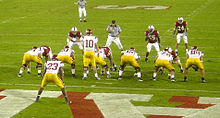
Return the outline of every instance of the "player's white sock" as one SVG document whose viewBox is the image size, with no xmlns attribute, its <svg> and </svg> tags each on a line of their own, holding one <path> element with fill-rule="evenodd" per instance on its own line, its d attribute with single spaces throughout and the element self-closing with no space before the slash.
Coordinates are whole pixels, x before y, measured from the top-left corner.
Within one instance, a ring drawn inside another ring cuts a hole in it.
<svg viewBox="0 0 220 118">
<path fill-rule="evenodd" d="M 108 74 L 110 74 L 110 72 L 108 71 L 105 72 Z"/>
<path fill-rule="evenodd" d="M 188 52 L 188 49 L 186 49 L 186 52 Z"/>
<path fill-rule="evenodd" d="M 32 70 L 29 68 L 27 68 L 27 71 L 30 72 Z"/>
<path fill-rule="evenodd" d="M 175 52 L 178 52 L 178 49 L 175 49 Z"/>
<path fill-rule="evenodd" d="M 73 75 L 74 73 L 75 75 L 75 69 L 71 69 Z"/>
<path fill-rule="evenodd" d="M 157 73 L 154 72 L 153 75 L 154 79 L 157 75 Z"/>
<path fill-rule="evenodd" d="M 83 77 L 87 77 L 87 73 L 85 73 L 84 72 Z"/>
<path fill-rule="evenodd" d="M 19 74 L 22 74 L 23 72 L 23 70 L 21 70 L 20 69 Z"/>
<path fill-rule="evenodd" d="M 173 80 L 175 76 L 173 75 L 171 75 L 171 77 Z"/>
<path fill-rule="evenodd" d="M 119 76 L 122 76 L 123 71 L 121 70 L 119 70 Z"/>
<path fill-rule="evenodd" d="M 141 78 L 141 72 L 137 72 L 137 77 L 140 78 Z"/>
<path fill-rule="evenodd" d="M 98 77 L 98 75 L 99 74 L 95 73 L 95 77 Z"/>
<path fill-rule="evenodd" d="M 38 73 L 41 73 L 41 70 L 38 70 Z"/>
<path fill-rule="evenodd" d="M 116 63 L 115 65 L 114 63 L 114 67 L 117 67 Z"/>
<path fill-rule="evenodd" d="M 89 70 L 87 70 L 86 72 L 87 76 L 89 74 Z"/>
</svg>

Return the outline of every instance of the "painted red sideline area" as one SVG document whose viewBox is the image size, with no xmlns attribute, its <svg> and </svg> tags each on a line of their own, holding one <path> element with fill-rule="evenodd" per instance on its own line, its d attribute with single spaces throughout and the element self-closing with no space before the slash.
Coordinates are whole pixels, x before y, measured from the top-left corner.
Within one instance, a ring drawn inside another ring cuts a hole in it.
<svg viewBox="0 0 220 118">
<path fill-rule="evenodd" d="M 0 100 L 6 97 L 7 96 L 0 96 Z M 4 91 L 4 89 L 0 89 L 0 93 L 2 91 Z"/>
<path fill-rule="evenodd" d="M 174 96 L 168 101 L 171 102 L 176 102 L 185 103 L 185 104 L 177 106 L 175 107 L 184 108 L 192 108 L 201 109 L 205 109 L 211 106 L 216 105 L 214 104 L 198 104 L 199 97 L 195 97 L 181 96 Z"/>
<path fill-rule="evenodd" d="M 183 118 L 183 116 L 176 116 L 162 115 L 154 115 L 146 117 L 147 118 Z"/>
<path fill-rule="evenodd" d="M 104 118 L 103 114 L 101 112 L 93 100 L 89 100 L 83 99 L 90 93 L 86 92 L 68 92 L 67 95 L 68 93 L 69 100 L 73 101 L 71 102 L 73 103 L 69 105 L 70 108 L 74 117 L 77 118 Z M 63 98 L 63 95 L 60 96 L 58 96 Z"/>
</svg>

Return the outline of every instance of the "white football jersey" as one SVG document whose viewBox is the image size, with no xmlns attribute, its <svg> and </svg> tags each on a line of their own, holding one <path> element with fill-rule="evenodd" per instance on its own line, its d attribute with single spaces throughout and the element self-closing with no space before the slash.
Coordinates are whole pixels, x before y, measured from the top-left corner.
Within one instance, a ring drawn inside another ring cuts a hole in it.
<svg viewBox="0 0 220 118">
<path fill-rule="evenodd" d="M 84 44 L 84 51 L 95 51 L 95 45 L 98 41 L 98 37 L 97 39 L 96 36 L 84 36 L 83 40 Z"/>
<path fill-rule="evenodd" d="M 59 70 L 60 67 L 64 67 L 64 64 L 60 61 L 48 61 L 45 63 L 46 73 L 56 73 L 57 74 Z"/>
<path fill-rule="evenodd" d="M 171 55 L 172 54 L 166 51 L 160 51 L 158 55 L 158 59 L 162 60 L 166 60 L 170 61 L 173 60 L 173 56 Z"/>
<path fill-rule="evenodd" d="M 140 59 L 140 56 L 137 54 L 139 53 L 137 53 L 133 50 L 126 50 L 121 52 L 123 53 L 123 54 L 128 56 L 132 56 L 136 59 Z"/>
<path fill-rule="evenodd" d="M 69 48 L 65 48 L 61 50 L 62 51 L 58 53 L 58 56 L 71 56 L 71 53 L 75 53 L 73 52 L 75 51 Z"/>
<path fill-rule="evenodd" d="M 104 59 L 106 58 L 106 56 L 104 52 L 104 49 L 100 49 L 99 51 L 95 50 L 95 56 L 98 56 L 98 53 L 100 57 Z"/>
<path fill-rule="evenodd" d="M 41 52 L 37 49 L 31 49 L 33 50 L 28 50 L 30 51 L 23 53 L 26 54 L 34 55 L 38 56 Z"/>
<path fill-rule="evenodd" d="M 197 58 L 204 57 L 204 54 L 200 51 L 193 49 L 189 50 L 187 53 L 189 56 L 189 58 Z"/>
</svg>

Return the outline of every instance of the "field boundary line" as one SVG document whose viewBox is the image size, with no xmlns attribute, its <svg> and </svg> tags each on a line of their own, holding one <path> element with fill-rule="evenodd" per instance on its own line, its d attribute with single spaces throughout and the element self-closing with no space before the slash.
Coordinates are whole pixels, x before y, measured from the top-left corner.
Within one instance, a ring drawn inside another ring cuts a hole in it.
<svg viewBox="0 0 220 118">
<path fill-rule="evenodd" d="M 135 88 L 119 87 L 111 87 L 95 86 L 96 87 L 92 86 L 87 86 L 71 85 L 66 85 L 66 87 L 75 88 L 88 88 L 95 89 L 93 88 L 101 89 L 105 89 L 120 90 L 142 90 L 140 91 L 147 90 L 162 91 L 176 91 L 191 92 L 198 92 L 213 93 L 220 93 L 220 91 L 216 91 L 202 90 L 196 90 L 180 89 L 168 89 L 152 88 Z M 18 86 L 39 86 L 40 88 L 40 84 L 25 84 L 17 83 L 19 84 L 13 83 L 0 83 L 0 85 Z M 54 87 L 57 85 L 46 85 L 49 86 L 54 86 Z"/>
</svg>

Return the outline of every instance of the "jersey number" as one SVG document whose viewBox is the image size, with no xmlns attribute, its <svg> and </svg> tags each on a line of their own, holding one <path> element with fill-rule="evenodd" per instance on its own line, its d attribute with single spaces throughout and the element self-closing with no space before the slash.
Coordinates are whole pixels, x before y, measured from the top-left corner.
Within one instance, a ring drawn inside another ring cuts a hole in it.
<svg viewBox="0 0 220 118">
<path fill-rule="evenodd" d="M 46 69 L 51 70 L 57 70 L 58 64 L 59 63 L 48 63 L 48 68 Z"/>
<path fill-rule="evenodd" d="M 93 48 L 94 43 L 93 40 L 86 40 L 86 48 L 89 48 L 87 47 L 92 48 Z"/>
</svg>

